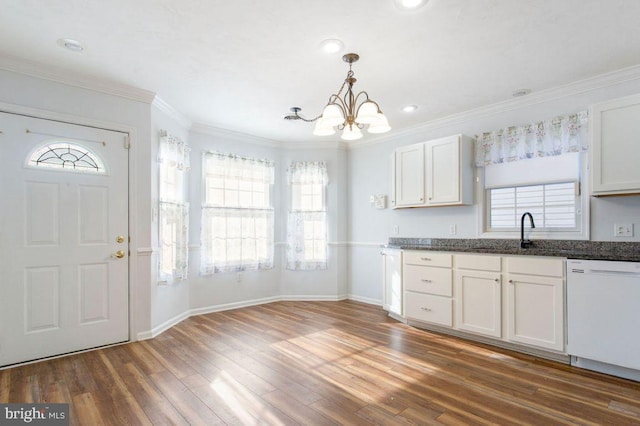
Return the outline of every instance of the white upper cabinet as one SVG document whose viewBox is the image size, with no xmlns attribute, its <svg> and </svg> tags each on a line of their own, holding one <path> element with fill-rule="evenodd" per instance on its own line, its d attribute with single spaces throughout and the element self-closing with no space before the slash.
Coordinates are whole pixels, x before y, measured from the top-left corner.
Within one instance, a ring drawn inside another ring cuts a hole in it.
<svg viewBox="0 0 640 426">
<path fill-rule="evenodd" d="M 473 203 L 473 139 L 463 135 L 452 136 L 398 148 L 394 154 L 394 175 L 392 204 L 392 208 L 468 205 Z"/>
<path fill-rule="evenodd" d="M 395 173 L 394 188 L 395 196 L 392 201 L 392 207 L 399 207 L 419 205 L 424 203 L 425 197 L 425 182 L 424 175 L 425 165 L 424 144 L 420 143 L 399 148 L 395 152 Z"/>
<path fill-rule="evenodd" d="M 593 105 L 590 109 L 591 195 L 613 195 L 636 194 L 640 193 L 640 151 L 638 147 L 640 143 L 640 94 Z"/>
</svg>

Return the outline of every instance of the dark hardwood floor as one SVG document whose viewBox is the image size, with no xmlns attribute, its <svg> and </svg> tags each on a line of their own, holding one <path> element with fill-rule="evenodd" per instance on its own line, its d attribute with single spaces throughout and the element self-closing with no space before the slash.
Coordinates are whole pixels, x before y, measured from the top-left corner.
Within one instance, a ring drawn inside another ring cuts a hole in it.
<svg viewBox="0 0 640 426">
<path fill-rule="evenodd" d="M 391 319 L 380 308 L 350 301 L 338 302 L 282 302 L 193 317 L 151 340 L 132 343 L 0 371 L 0 402 L 70 402 L 71 424 L 91 425 L 164 424 L 215 425 L 293 424 L 312 425 L 339 424 L 537 424 L 602 424 L 611 425 L 640 424 L 640 384 L 408 327 Z"/>
</svg>

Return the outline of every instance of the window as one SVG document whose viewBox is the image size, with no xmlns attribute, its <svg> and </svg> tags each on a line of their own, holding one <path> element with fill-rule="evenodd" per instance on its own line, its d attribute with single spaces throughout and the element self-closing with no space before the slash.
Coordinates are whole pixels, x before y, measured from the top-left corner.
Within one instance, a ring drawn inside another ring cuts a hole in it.
<svg viewBox="0 0 640 426">
<path fill-rule="evenodd" d="M 40 167 L 54 170 L 58 170 L 104 174 L 106 171 L 101 159 L 82 146 L 76 144 L 65 142 L 58 141 L 41 146 L 32 153 L 27 162 L 27 166 L 32 167 Z"/>
<path fill-rule="evenodd" d="M 166 281 L 187 279 L 188 265 L 188 247 L 189 205 L 186 201 L 185 176 L 190 167 L 189 158 L 189 147 L 182 141 L 176 137 L 164 134 L 160 139 L 159 154 L 159 281 Z"/>
<path fill-rule="evenodd" d="M 288 215 L 287 234 L 287 269 L 294 270 L 314 270 L 327 268 L 327 241 L 326 218 L 325 189 L 328 182 L 326 163 L 322 162 L 293 162 L 290 166 L 288 172 L 291 194 L 291 210 Z"/>
<path fill-rule="evenodd" d="M 519 229 L 521 216 L 526 212 L 530 212 L 535 219 L 536 229 L 557 230 L 576 230 L 578 222 L 576 204 L 576 182 L 567 182 L 536 185 L 521 186 L 502 188 L 496 188 L 488 190 L 489 220 L 489 229 L 497 229 L 508 230 Z"/>
<path fill-rule="evenodd" d="M 534 232 L 541 238 L 581 238 L 585 236 L 588 229 L 587 215 L 583 213 L 587 209 L 588 197 L 581 193 L 580 187 L 584 184 L 582 174 L 584 160 L 580 153 L 570 153 L 557 156 L 538 158 L 508 163 L 492 165 L 484 169 L 485 185 L 485 219 L 484 228 L 488 236 L 519 231 L 522 213 L 529 212 L 533 215 L 536 227 Z"/>
<path fill-rule="evenodd" d="M 274 215 L 271 200 L 271 187 L 274 181 L 274 165 L 271 161 L 245 158 L 217 153 L 205 153 L 203 160 L 204 188 L 204 201 L 202 211 L 202 252 L 201 273 L 206 274 L 257 269 L 268 269 L 273 267 L 273 239 Z"/>
</svg>

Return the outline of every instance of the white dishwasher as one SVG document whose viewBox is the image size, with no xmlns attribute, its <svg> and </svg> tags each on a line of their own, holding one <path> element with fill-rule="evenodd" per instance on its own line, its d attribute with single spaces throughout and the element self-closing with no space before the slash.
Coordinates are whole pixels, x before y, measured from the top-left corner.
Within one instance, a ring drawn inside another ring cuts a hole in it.
<svg viewBox="0 0 640 426">
<path fill-rule="evenodd" d="M 567 267 L 567 349 L 572 365 L 634 380 L 640 381 L 640 262 L 623 262 L 568 259 Z"/>
</svg>

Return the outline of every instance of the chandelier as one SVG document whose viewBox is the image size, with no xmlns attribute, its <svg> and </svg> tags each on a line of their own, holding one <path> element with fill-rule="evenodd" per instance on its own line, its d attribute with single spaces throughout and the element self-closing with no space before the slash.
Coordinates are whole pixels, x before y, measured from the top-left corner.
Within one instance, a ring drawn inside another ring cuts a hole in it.
<svg viewBox="0 0 640 426">
<path fill-rule="evenodd" d="M 345 79 L 337 93 L 331 95 L 321 115 L 312 119 L 308 119 L 299 114 L 301 107 L 293 107 L 289 110 L 293 113 L 283 118 L 291 120 L 302 120 L 306 122 L 316 122 L 313 134 L 319 136 L 326 136 L 335 134 L 336 130 L 342 131 L 341 139 L 350 141 L 363 138 L 362 129 L 368 126 L 367 131 L 372 134 L 385 133 L 391 129 L 385 116 L 376 102 L 369 98 L 368 92 L 362 91 L 354 95 L 353 90 L 353 85 L 357 81 L 352 70 L 352 64 L 359 60 L 359 54 L 349 53 L 344 55 L 342 59 L 349 64 L 349 70 Z"/>
</svg>

